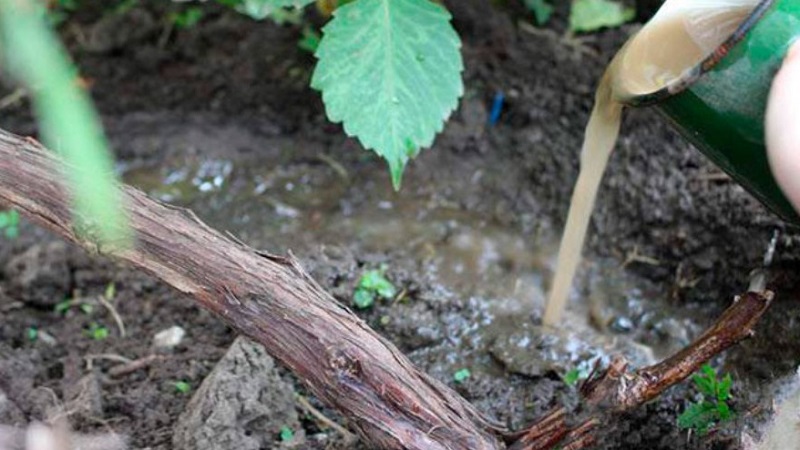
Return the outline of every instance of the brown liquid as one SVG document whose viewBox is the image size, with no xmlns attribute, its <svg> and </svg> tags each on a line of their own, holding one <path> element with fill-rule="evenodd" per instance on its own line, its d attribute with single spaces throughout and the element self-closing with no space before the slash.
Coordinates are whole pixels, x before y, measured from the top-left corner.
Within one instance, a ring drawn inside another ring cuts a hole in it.
<svg viewBox="0 0 800 450">
<path fill-rule="evenodd" d="M 557 324 L 566 305 L 572 282 L 581 258 L 581 253 L 597 192 L 606 166 L 617 139 L 621 120 L 622 104 L 619 100 L 657 91 L 698 63 L 726 40 L 757 4 L 759 0 L 669 0 L 652 20 L 619 51 L 605 73 L 595 95 L 595 105 L 587 126 L 580 158 L 580 173 L 573 192 L 566 225 L 560 247 L 555 277 L 547 302 L 544 318 L 545 325 L 553 326 Z"/>
</svg>

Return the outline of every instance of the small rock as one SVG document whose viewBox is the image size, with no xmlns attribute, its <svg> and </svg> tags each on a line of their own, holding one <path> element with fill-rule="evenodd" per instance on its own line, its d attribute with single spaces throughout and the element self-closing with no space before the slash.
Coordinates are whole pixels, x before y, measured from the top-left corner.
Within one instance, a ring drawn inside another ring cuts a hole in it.
<svg viewBox="0 0 800 450">
<path fill-rule="evenodd" d="M 177 346 L 183 339 L 186 333 L 182 327 L 178 326 L 174 326 L 156 333 L 153 339 L 153 347 L 157 349 L 171 349 Z"/>
<path fill-rule="evenodd" d="M 173 437 L 174 450 L 192 450 L 196 449 L 213 450 L 252 450 L 271 449 L 278 437 L 282 427 L 287 426 L 295 432 L 293 441 L 300 443 L 305 441 L 295 408 L 292 385 L 279 376 L 273 360 L 261 346 L 243 337 L 239 337 L 205 380 L 187 406 L 177 423 Z"/>
<path fill-rule="evenodd" d="M 48 243 L 35 245 L 23 253 L 12 258 L 6 265 L 4 269 L 5 276 L 10 282 L 10 286 L 7 290 L 12 296 L 30 304 L 43 307 L 52 307 L 64 299 L 69 293 L 71 276 L 68 261 L 67 245 L 63 242 L 56 241 Z"/>
</svg>

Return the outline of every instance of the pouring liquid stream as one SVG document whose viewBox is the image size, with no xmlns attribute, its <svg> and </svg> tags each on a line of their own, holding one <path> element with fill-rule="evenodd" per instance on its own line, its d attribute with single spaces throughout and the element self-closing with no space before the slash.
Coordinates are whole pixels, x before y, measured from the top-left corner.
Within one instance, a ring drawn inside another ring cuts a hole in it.
<svg viewBox="0 0 800 450">
<path fill-rule="evenodd" d="M 547 301 L 543 322 L 549 326 L 557 325 L 566 306 L 573 280 L 581 259 L 581 253 L 599 186 L 619 133 L 624 99 L 658 91 L 699 63 L 727 40 L 758 4 L 758 0 L 668 0 L 648 24 L 628 41 L 616 55 L 607 69 L 595 94 L 595 104 L 586 129 L 580 157 L 580 172 L 572 196 L 566 224 L 559 249 L 558 260 L 554 280 Z"/>
</svg>

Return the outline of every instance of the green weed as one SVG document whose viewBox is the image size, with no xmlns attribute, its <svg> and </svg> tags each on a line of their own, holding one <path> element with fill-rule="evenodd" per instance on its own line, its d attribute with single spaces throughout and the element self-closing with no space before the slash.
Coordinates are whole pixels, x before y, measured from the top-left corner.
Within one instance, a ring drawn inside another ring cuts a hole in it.
<svg viewBox="0 0 800 450">
<path fill-rule="evenodd" d="M 14 210 L 9 210 L 5 211 L 0 211 L 0 230 L 7 239 L 15 239 L 19 234 L 19 229 L 20 217 L 18 212 Z"/>
<path fill-rule="evenodd" d="M 85 334 L 89 337 L 94 340 L 102 340 L 107 339 L 110 333 L 108 328 L 96 322 L 92 322 L 89 327 L 89 328 L 84 330 Z"/>
<path fill-rule="evenodd" d="M 462 368 L 454 373 L 453 378 L 454 382 L 460 384 L 464 382 L 469 378 L 470 378 L 471 374 L 470 370 L 467 368 Z"/>
<path fill-rule="evenodd" d="M 395 286 L 384 276 L 387 269 L 384 265 L 381 269 L 365 271 L 360 278 L 353 295 L 353 303 L 356 308 L 360 309 L 364 309 L 373 305 L 377 298 L 389 300 L 394 298 L 397 292 Z"/>
<path fill-rule="evenodd" d="M 693 375 L 692 379 L 698 395 L 698 400 L 687 408 L 678 418 L 678 427 L 693 430 L 702 435 L 706 435 L 710 428 L 718 424 L 733 419 L 733 414 L 727 402 L 731 399 L 732 378 L 730 374 L 726 374 L 723 378 L 719 379 L 716 370 L 706 363 L 702 368 L 700 373 Z"/>
<path fill-rule="evenodd" d="M 288 442 L 294 439 L 294 431 L 288 426 L 285 425 L 281 427 L 279 435 L 281 441 L 284 442 Z"/>
</svg>

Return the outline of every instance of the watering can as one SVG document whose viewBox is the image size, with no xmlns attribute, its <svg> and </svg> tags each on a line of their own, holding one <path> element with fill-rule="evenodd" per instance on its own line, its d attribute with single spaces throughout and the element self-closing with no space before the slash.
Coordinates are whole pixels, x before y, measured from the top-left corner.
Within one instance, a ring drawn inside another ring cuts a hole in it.
<svg viewBox="0 0 800 450">
<path fill-rule="evenodd" d="M 689 141 L 756 198 L 786 221 L 800 226 L 800 217 L 783 194 L 773 177 L 768 163 L 765 145 L 764 122 L 767 100 L 771 83 L 793 41 L 800 36 L 800 0 L 762 0 L 754 5 L 749 15 L 735 30 L 727 40 L 705 59 L 656 91 L 619 99 L 628 106 L 653 106 L 666 116 Z M 669 0 L 662 9 L 679 1 Z"/>
</svg>

